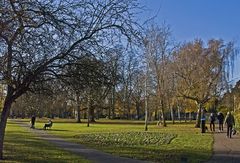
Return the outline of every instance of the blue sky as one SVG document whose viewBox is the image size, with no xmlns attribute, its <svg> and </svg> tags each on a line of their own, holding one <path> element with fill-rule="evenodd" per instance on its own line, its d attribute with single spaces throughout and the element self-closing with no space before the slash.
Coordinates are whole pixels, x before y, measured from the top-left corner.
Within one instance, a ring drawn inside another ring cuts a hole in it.
<svg viewBox="0 0 240 163">
<path fill-rule="evenodd" d="M 165 21 L 171 28 L 174 39 L 181 42 L 194 40 L 196 38 L 200 38 L 206 41 L 212 38 L 218 39 L 222 39 L 226 41 L 236 41 L 236 46 L 240 48 L 240 0 L 139 0 L 140 4 L 145 6 L 146 10 L 141 17 L 141 19 L 145 20 L 152 17 L 156 14 L 155 22 L 161 24 Z M 234 78 L 238 78 L 240 81 L 240 55 L 235 62 Z"/>
</svg>

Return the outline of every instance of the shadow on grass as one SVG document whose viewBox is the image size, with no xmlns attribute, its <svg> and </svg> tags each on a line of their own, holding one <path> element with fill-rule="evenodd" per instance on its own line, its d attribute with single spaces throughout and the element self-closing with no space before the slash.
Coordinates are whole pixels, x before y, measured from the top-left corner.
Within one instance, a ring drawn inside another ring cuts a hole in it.
<svg viewBox="0 0 240 163">
<path fill-rule="evenodd" d="M 4 143 L 4 159 L 3 163 L 14 162 L 20 162 L 53 163 L 58 163 L 71 162 L 74 160 L 78 160 L 75 162 L 87 162 L 77 156 L 56 147 L 52 144 L 46 141 L 41 140 L 38 138 L 33 134 L 24 128 L 17 126 L 15 122 L 14 124 L 7 124 L 9 125 L 7 131 L 6 130 L 6 135 Z M 38 130 L 43 130 L 41 129 L 35 129 Z"/>
<path fill-rule="evenodd" d="M 206 152 L 202 151 L 196 151 L 189 149 L 190 150 L 183 149 L 185 150 L 179 149 L 174 149 L 170 150 L 164 149 L 154 149 L 148 148 L 150 149 L 138 147 L 117 147 L 113 149 L 99 147 L 98 149 L 115 155 L 137 159 L 163 163 L 175 163 L 179 162 L 183 163 L 188 162 L 202 162 L 206 161 L 210 159 Z"/>
<path fill-rule="evenodd" d="M 70 130 L 60 129 L 51 129 L 37 128 L 33 128 L 35 129 L 30 129 L 32 130 L 45 131 L 51 132 L 52 131 L 68 131 Z"/>
</svg>

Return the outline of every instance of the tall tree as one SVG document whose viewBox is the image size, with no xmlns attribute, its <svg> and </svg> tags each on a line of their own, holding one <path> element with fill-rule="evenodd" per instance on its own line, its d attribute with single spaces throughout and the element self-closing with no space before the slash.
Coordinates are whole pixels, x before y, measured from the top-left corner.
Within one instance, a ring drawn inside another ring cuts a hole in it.
<svg viewBox="0 0 240 163">
<path fill-rule="evenodd" d="M 135 104 L 136 112 L 138 121 L 140 118 L 141 111 L 142 105 L 142 101 L 144 100 L 142 100 L 144 96 L 144 72 L 142 71 L 138 71 L 138 73 L 134 76 L 133 81 L 133 90 L 132 99 Z"/>
<path fill-rule="evenodd" d="M 63 72 L 62 76 L 64 76 L 62 79 L 63 83 L 69 88 L 69 92 L 71 93 L 73 97 L 72 100 L 76 102 L 77 109 L 77 122 L 80 122 L 80 108 L 82 100 L 87 98 L 86 95 L 87 97 L 86 91 L 90 89 L 92 89 L 95 94 L 99 95 L 104 94 L 106 97 L 106 94 L 110 88 L 109 75 L 107 66 L 105 66 L 105 62 L 96 58 L 92 56 L 86 56 L 80 59 L 79 59 L 74 63 L 70 65 L 66 66 L 65 70 Z M 97 100 L 97 96 L 94 96 L 96 101 Z M 94 115 L 91 116 L 94 117 Z M 99 105 L 99 100 L 98 103 Z"/>
<path fill-rule="evenodd" d="M 162 117 L 163 125 L 164 126 L 166 126 L 165 117 L 165 113 L 164 109 L 166 108 L 167 100 L 166 95 L 168 90 L 167 85 L 166 76 L 171 75 L 167 70 L 168 64 L 170 63 L 169 60 L 172 50 L 172 46 L 170 36 L 170 31 L 169 27 L 165 25 L 161 27 L 155 26 L 157 25 L 153 25 L 147 30 L 146 35 L 144 39 L 145 51 L 146 59 L 149 65 L 153 79 L 155 82 L 157 95 Z"/>
<path fill-rule="evenodd" d="M 139 62 L 138 57 L 140 56 L 136 56 L 136 52 L 132 49 L 128 51 L 127 50 L 127 55 L 125 55 L 125 56 L 122 63 L 122 73 L 123 97 L 123 110 L 126 111 L 127 115 L 127 119 L 129 119 L 131 118 L 131 114 L 130 112 L 132 101 L 132 97 L 131 99 L 133 92 L 133 80 L 134 78 L 137 74 L 137 70 Z"/>
<path fill-rule="evenodd" d="M 108 112 L 108 118 L 110 118 L 114 119 L 115 118 L 115 114 L 116 96 L 116 88 L 120 81 L 121 76 L 120 74 L 120 70 L 121 64 L 120 64 L 123 57 L 123 47 L 121 46 L 117 46 L 112 49 L 111 49 L 107 52 L 108 54 L 107 64 L 109 73 L 110 73 L 109 75 L 111 87 L 110 98 L 109 96 L 110 106 Z"/>
<path fill-rule="evenodd" d="M 47 77 L 49 79 L 61 72 L 60 69 L 82 55 L 87 53 L 98 56 L 99 50 L 110 46 L 115 42 L 124 39 L 128 41 L 133 39 L 139 33 L 134 29 L 137 29 L 137 23 L 134 22 L 134 14 L 138 6 L 135 0 L 108 0 L 104 1 L 98 0 L 87 0 L 83 1 L 79 0 L 43 0 L 35 1 L 23 0 L 19 1 L 11 0 L 6 0 L 0 2 L 0 45 L 1 43 L 0 57 L 1 69 L 0 74 L 1 82 L 7 86 L 7 91 L 1 116 L 0 129 L 0 159 L 3 159 L 3 145 L 6 123 L 12 103 L 31 88 L 37 81 L 41 80 L 40 75 Z"/>
<path fill-rule="evenodd" d="M 230 56 L 234 54 L 234 47 L 232 42 L 226 43 L 226 44 L 221 40 L 210 40 L 206 48 L 201 40 L 194 40 L 196 41 L 182 45 L 175 55 L 174 61 L 174 65 L 175 71 L 177 78 L 177 90 L 178 96 L 189 99 L 195 101 L 198 106 L 198 114 L 196 123 L 195 127 L 200 127 L 201 111 L 205 103 L 214 96 L 219 95 L 223 90 L 226 83 L 227 74 L 226 67 Z"/>
</svg>

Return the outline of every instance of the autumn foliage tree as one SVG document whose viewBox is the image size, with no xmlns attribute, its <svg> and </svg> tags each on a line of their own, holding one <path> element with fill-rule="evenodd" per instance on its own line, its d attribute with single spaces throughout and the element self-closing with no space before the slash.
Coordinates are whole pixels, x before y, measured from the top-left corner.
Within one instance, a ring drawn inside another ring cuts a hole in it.
<svg viewBox="0 0 240 163">
<path fill-rule="evenodd" d="M 198 116 L 196 123 L 196 127 L 200 127 L 201 111 L 203 107 L 211 98 L 220 94 L 223 90 L 226 85 L 227 77 L 228 72 L 226 66 L 227 66 L 232 55 L 234 55 L 235 50 L 234 46 L 232 42 L 225 43 L 221 40 L 209 40 L 207 45 L 205 48 L 203 41 L 199 40 L 194 41 L 183 45 L 176 51 L 174 59 L 174 70 L 177 77 L 176 78 L 177 96 L 185 98 L 195 101 L 198 106 Z"/>
</svg>

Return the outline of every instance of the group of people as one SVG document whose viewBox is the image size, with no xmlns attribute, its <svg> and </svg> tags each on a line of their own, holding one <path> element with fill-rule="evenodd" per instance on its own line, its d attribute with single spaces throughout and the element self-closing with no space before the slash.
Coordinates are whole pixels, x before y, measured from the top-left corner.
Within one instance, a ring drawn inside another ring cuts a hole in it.
<svg viewBox="0 0 240 163">
<path fill-rule="evenodd" d="M 226 124 L 227 128 L 227 137 L 230 138 L 231 138 L 234 130 L 235 123 L 234 116 L 230 113 L 232 112 L 227 112 L 227 114 L 225 119 L 224 121 L 224 117 L 223 113 L 219 112 L 216 117 L 214 114 L 215 113 L 211 113 L 209 117 L 210 126 L 210 130 L 214 132 L 215 132 L 215 122 L 216 118 L 217 118 L 219 126 L 219 132 L 222 132 L 223 130 L 223 125 Z"/>
</svg>

